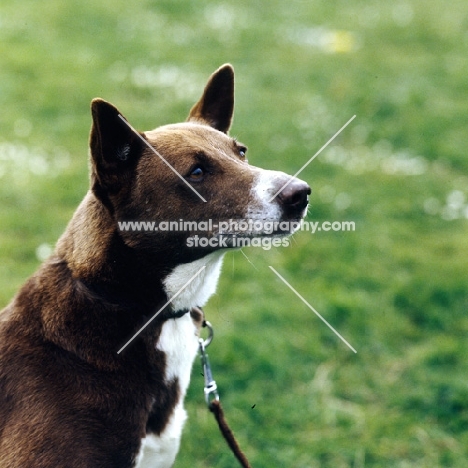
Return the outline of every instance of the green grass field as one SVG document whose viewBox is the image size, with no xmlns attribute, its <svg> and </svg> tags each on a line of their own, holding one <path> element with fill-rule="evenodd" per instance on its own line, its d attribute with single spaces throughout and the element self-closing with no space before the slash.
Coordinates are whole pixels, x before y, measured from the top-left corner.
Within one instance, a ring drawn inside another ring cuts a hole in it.
<svg viewBox="0 0 468 468">
<path fill-rule="evenodd" d="M 355 232 L 298 232 L 289 247 L 266 251 L 256 247 L 227 254 L 219 289 L 205 310 L 217 333 L 209 352 L 228 418 L 254 468 L 377 468 L 466 467 L 468 458 L 468 292 L 467 271 L 468 249 L 468 4 L 463 0 L 334 1 L 318 0 L 212 2 L 181 0 L 145 0 L 112 2 L 3 0 L 0 6 L 0 304 L 5 306 L 57 239 L 88 187 L 87 141 L 90 125 L 89 102 L 98 95 L 116 104 L 137 129 L 183 120 L 212 70 L 229 61 L 236 69 L 236 114 L 232 133 L 249 146 L 250 163 L 294 174 L 354 114 L 357 118 L 300 174 L 313 188 L 308 221 L 355 221 Z M 204 404 L 201 371 L 196 364 L 186 403 L 190 415 L 175 468 L 236 466 Z M 271 264 L 358 350 L 355 355 L 272 273 Z"/>
</svg>

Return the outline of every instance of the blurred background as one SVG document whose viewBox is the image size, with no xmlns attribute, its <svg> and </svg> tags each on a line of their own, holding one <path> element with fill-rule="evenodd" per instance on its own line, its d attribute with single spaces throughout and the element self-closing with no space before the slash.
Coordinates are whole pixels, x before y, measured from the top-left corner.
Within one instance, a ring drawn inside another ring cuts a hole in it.
<svg viewBox="0 0 468 468">
<path fill-rule="evenodd" d="M 313 187 L 308 221 L 355 221 L 355 232 L 297 232 L 289 247 L 269 251 L 256 248 L 227 253 L 219 290 L 205 309 L 217 336 L 209 351 L 227 416 L 254 468 L 466 467 L 468 452 L 468 287 L 467 283 L 468 235 L 468 4 L 461 0 L 396 0 L 233 1 L 145 0 L 104 2 L 51 0 L 46 2 L 1 0 L 0 17 L 0 306 L 6 305 L 21 284 L 49 254 L 88 187 L 88 141 L 91 99 L 98 96 L 113 102 L 136 128 L 145 130 L 184 119 L 212 71 L 227 61 L 236 69 L 236 111 L 232 134 L 248 145 L 251 164 L 294 174 L 353 114 L 356 120 L 299 175 Z M 186 405 L 190 415 L 175 468 L 236 466 L 204 404 L 201 372 L 196 361 Z M 271 264 L 358 350 L 355 355 L 272 273 Z"/>
</svg>

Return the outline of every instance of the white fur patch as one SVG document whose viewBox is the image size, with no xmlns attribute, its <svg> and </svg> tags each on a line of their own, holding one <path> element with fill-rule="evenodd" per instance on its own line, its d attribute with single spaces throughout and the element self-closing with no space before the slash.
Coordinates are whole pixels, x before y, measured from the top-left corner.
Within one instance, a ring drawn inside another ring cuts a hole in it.
<svg viewBox="0 0 468 468">
<path fill-rule="evenodd" d="M 184 397 L 190 381 L 191 369 L 198 350 L 198 331 L 189 313 L 179 318 L 167 320 L 163 325 L 156 347 L 165 353 L 166 361 L 166 368 L 165 379 L 167 383 L 177 379 L 179 384 L 180 398 L 163 432 L 158 436 L 154 434 L 148 434 L 142 441 L 135 468 L 170 468 L 173 464 L 179 448 L 183 426 L 187 417 L 183 404 Z M 173 302 L 174 310 L 190 309 L 195 306 L 203 306 L 215 291 L 222 264 L 223 252 L 215 252 L 201 259 L 188 264 L 179 265 L 162 281 L 169 299 L 179 292 L 204 264 L 205 268 Z"/>
<path fill-rule="evenodd" d="M 204 265 L 205 267 L 199 274 L 172 302 L 175 311 L 191 308 L 195 306 L 204 306 L 208 300 L 215 291 L 220 274 L 224 252 L 222 251 L 217 251 L 191 263 L 178 265 L 164 280 L 163 282 L 167 296 L 170 298 L 177 294 Z"/>
<path fill-rule="evenodd" d="M 191 368 L 198 349 L 198 331 L 189 313 L 179 318 L 167 320 L 164 324 L 156 347 L 165 353 L 166 363 L 166 370 L 165 379 L 168 383 L 176 378 L 178 378 L 180 390 L 183 397 L 190 381 Z"/>
<path fill-rule="evenodd" d="M 284 180 L 284 185 L 289 180 L 288 176 L 284 173 L 278 171 L 264 170 L 260 170 L 256 178 L 251 191 L 253 202 L 252 206 L 249 206 L 247 212 L 247 219 L 261 220 L 278 221 L 281 217 L 282 211 L 276 199 L 270 200 L 276 193 L 278 184 L 276 182 L 280 179 Z"/>
<path fill-rule="evenodd" d="M 184 397 L 189 384 L 192 365 L 198 349 L 198 331 L 189 314 L 179 318 L 167 320 L 164 324 L 156 347 L 164 352 L 166 357 L 166 370 L 165 379 L 168 383 L 178 378 L 180 398 L 163 432 L 158 436 L 154 434 L 148 434 L 143 440 L 137 460 L 136 468 L 169 468 L 173 464 L 179 448 L 181 435 L 187 416 L 183 404 Z"/>
<path fill-rule="evenodd" d="M 171 468 L 174 462 L 180 445 L 180 439 L 183 426 L 187 417 L 181 401 L 175 409 L 167 426 L 163 433 L 159 436 L 152 434 L 148 435 L 143 439 L 139 454 L 135 468 Z"/>
</svg>

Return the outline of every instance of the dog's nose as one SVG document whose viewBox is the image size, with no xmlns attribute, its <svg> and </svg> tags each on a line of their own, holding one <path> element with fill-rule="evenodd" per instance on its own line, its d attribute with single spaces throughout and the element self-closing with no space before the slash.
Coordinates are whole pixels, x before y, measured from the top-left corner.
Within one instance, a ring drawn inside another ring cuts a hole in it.
<svg viewBox="0 0 468 468">
<path fill-rule="evenodd" d="M 311 193 L 311 189 L 308 184 L 298 179 L 295 178 L 281 190 L 278 195 L 278 199 L 280 203 L 286 210 L 295 212 L 299 212 L 306 208 L 308 201 L 308 197 Z"/>
</svg>

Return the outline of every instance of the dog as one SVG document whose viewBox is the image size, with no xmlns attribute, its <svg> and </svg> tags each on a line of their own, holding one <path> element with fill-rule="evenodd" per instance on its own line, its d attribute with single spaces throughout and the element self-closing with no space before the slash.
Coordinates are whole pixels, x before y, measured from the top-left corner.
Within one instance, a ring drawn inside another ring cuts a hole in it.
<svg viewBox="0 0 468 468">
<path fill-rule="evenodd" d="M 281 172 L 265 170 L 249 165 L 246 158 L 247 148 L 229 135 L 234 106 L 234 70 L 228 63 L 212 74 L 199 101 L 192 107 L 186 122 L 163 126 L 147 132 L 136 132 L 113 105 L 101 99 L 94 99 L 91 104 L 92 124 L 90 139 L 91 174 L 89 191 L 80 204 L 51 256 L 25 284 L 1 314 L 0 331 L 0 468 L 166 468 L 172 466 L 179 448 L 182 429 L 186 418 L 183 402 L 198 347 L 198 336 L 203 317 L 197 306 L 203 306 L 215 291 L 224 253 L 235 246 L 232 240 L 236 238 L 278 237 L 290 235 L 295 228 L 277 228 L 273 231 L 251 230 L 222 232 L 217 228 L 220 220 L 268 220 L 277 222 L 297 222 L 305 215 L 310 189 L 306 183 Z M 119 229 L 119 221 L 174 220 L 215 221 L 210 231 L 131 231 Z M 221 242 L 195 247 L 188 242 L 196 233 Z M 123 345 L 143 327 L 142 331 L 123 349 Z"/>
</svg>

